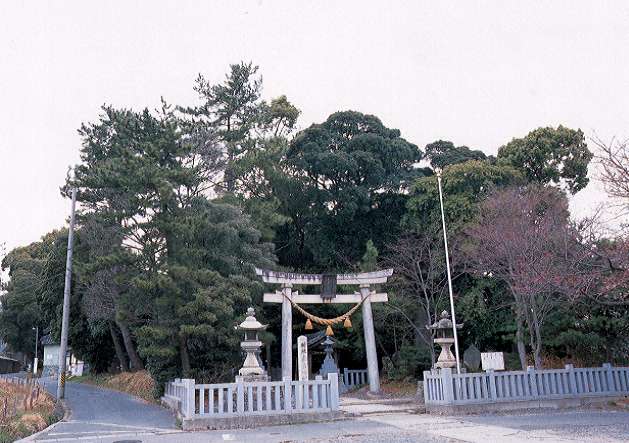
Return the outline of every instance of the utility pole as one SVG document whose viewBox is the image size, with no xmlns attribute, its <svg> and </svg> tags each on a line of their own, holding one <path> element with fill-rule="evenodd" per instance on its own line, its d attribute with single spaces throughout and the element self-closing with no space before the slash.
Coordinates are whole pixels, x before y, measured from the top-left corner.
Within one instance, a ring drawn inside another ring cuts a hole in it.
<svg viewBox="0 0 629 443">
<path fill-rule="evenodd" d="M 66 359 L 68 344 L 69 314 L 70 308 L 70 294 L 71 288 L 72 266 L 73 240 L 74 233 L 75 213 L 77 189 L 73 187 L 71 195 L 72 200 L 70 224 L 69 228 L 68 237 L 64 293 L 61 338 L 59 360 L 59 371 L 57 389 L 57 400 L 64 399 L 65 393 Z"/>
<path fill-rule="evenodd" d="M 451 312 L 452 324 L 454 341 L 456 362 L 457 374 L 460 374 L 460 361 L 458 341 L 453 295 L 449 257 L 447 238 L 442 192 L 441 179 L 441 170 L 437 168 L 436 172 L 438 183 L 439 194 L 441 211 L 443 232 L 446 264 L 449 293 Z"/>
</svg>

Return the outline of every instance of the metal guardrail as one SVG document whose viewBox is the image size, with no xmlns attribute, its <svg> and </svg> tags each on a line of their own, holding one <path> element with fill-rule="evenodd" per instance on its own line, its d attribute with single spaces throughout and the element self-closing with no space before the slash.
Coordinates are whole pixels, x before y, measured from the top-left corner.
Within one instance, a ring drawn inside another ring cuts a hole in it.
<svg viewBox="0 0 629 443">
<path fill-rule="evenodd" d="M 461 405 L 534 400 L 545 400 L 602 396 L 629 395 L 629 367 L 613 367 L 609 364 L 605 364 L 601 367 L 593 368 L 575 368 L 570 364 L 561 369 L 537 370 L 529 367 L 526 371 L 516 371 L 454 374 L 449 368 L 424 372 L 424 396 L 426 405 Z"/>
</svg>

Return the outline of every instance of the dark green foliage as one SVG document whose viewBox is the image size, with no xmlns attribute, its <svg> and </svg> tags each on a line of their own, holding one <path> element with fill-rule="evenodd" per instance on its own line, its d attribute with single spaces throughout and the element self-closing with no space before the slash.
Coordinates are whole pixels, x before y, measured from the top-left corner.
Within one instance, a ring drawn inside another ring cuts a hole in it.
<svg viewBox="0 0 629 443">
<path fill-rule="evenodd" d="M 273 188 L 282 203 L 280 211 L 291 220 L 278 232 L 277 244 L 280 261 L 287 266 L 309 269 L 327 269 L 346 268 L 352 263 L 357 263 L 364 252 L 364 240 L 371 238 L 381 245 L 394 236 L 404 209 L 404 196 L 399 192 L 407 187 L 414 178 L 422 174 L 413 165 L 421 159 L 422 153 L 416 146 L 401 138 L 399 130 L 386 128 L 377 117 L 352 111 L 334 113 L 323 123 L 313 125 L 296 136 L 286 153 L 283 168 L 287 176 L 275 183 Z"/>
<path fill-rule="evenodd" d="M 543 184 L 554 183 L 565 183 L 566 188 L 573 194 L 584 188 L 589 182 L 587 175 L 589 163 L 593 156 L 588 148 L 582 131 L 570 129 L 560 125 L 557 129 L 550 127 L 538 128 L 522 138 L 516 138 L 498 150 L 498 162 L 508 164 L 522 171 L 529 181 Z"/>
<path fill-rule="evenodd" d="M 629 344 L 626 339 L 629 334 L 629 310 L 624 306 L 606 306 L 578 300 L 576 303 L 561 305 L 549 314 L 549 319 L 545 327 L 544 335 L 548 353 L 573 360 L 580 364 L 592 366 L 598 366 L 604 363 L 612 363 L 618 365 L 626 365 L 629 361 Z"/>
<path fill-rule="evenodd" d="M 430 160 L 431 166 L 434 168 L 439 168 L 443 169 L 447 166 L 462 163 L 471 160 L 486 160 L 487 156 L 480 150 L 472 150 L 466 146 L 455 147 L 453 143 L 449 141 L 438 140 L 425 146 L 425 157 Z"/>
<path fill-rule="evenodd" d="M 475 217 L 479 203 L 495 188 L 505 186 L 524 183 L 524 178 L 520 172 L 509 166 L 491 164 L 487 162 L 474 160 L 446 167 L 443 171 L 442 183 L 444 198 L 444 209 L 449 232 L 456 232 Z M 422 231 L 427 226 L 440 226 L 440 212 L 437 179 L 434 174 L 417 180 L 411 189 L 411 195 L 407 205 L 407 212 L 404 217 L 404 225 L 410 229 Z"/>
<path fill-rule="evenodd" d="M 510 295 L 501 283 L 488 279 L 474 279 L 467 275 L 457 282 L 457 293 L 460 294 L 457 301 L 457 321 L 462 323 L 466 326 L 461 330 L 460 342 L 461 350 L 472 344 L 484 351 L 493 351 L 512 352 L 514 343 L 516 328 L 510 304 Z"/>
<path fill-rule="evenodd" d="M 10 279 L 5 288 L 6 292 L 0 296 L 0 336 L 13 352 L 23 352 L 30 356 L 34 354 L 35 340 L 35 332 L 31 329 L 42 324 L 42 311 L 38 301 L 38 295 L 41 289 L 43 271 L 55 237 L 55 232 L 43 237 L 42 241 L 33 243 L 27 246 L 14 249 L 7 254 L 2 261 L 2 270 L 8 270 Z"/>
</svg>

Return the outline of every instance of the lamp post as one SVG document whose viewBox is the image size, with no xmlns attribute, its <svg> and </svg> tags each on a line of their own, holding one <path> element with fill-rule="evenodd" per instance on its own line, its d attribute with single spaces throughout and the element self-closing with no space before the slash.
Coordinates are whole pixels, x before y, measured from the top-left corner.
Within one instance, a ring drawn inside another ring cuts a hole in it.
<svg viewBox="0 0 629 443">
<path fill-rule="evenodd" d="M 35 353 L 33 365 L 33 370 L 32 372 L 34 376 L 37 374 L 38 366 L 38 343 L 39 337 L 38 330 L 38 326 L 32 328 L 32 330 L 35 330 L 36 332 L 35 349 Z"/>
<path fill-rule="evenodd" d="M 458 342 L 455 312 L 454 305 L 452 284 L 449 257 L 447 238 L 443 200 L 441 177 L 441 169 L 437 168 L 436 172 L 438 184 L 439 195 L 443 232 L 447 275 L 451 313 L 452 325 L 455 351 L 457 374 L 460 374 L 460 359 Z"/>
</svg>

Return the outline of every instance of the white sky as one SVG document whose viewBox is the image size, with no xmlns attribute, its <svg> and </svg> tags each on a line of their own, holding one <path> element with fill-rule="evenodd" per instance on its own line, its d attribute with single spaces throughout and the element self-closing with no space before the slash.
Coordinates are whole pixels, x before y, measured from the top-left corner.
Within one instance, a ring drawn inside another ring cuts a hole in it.
<svg viewBox="0 0 629 443">
<path fill-rule="evenodd" d="M 440 138 L 493 153 L 504 143 L 539 126 L 562 124 L 604 137 L 629 136 L 629 2 L 578 1 L 526 2 L 519 1 L 455 2 L 433 1 L 190 1 L 13 1 L 0 3 L 0 242 L 6 242 L 8 249 L 37 240 L 44 233 L 65 223 L 70 204 L 58 194 L 68 166 L 79 161 L 80 141 L 76 131 L 81 122 L 95 120 L 102 103 L 123 107 L 157 107 L 161 95 L 174 104 L 194 103 L 193 80 L 199 72 L 214 80 L 222 79 L 230 63 L 248 59 L 261 66 L 267 98 L 284 94 L 303 111 L 300 127 L 322 121 L 333 111 L 351 109 L 379 116 L 387 126 L 399 128 L 405 138 L 421 146 Z M 606 197 L 594 187 L 581 192 L 573 201 L 573 211 L 580 216 Z"/>
</svg>

